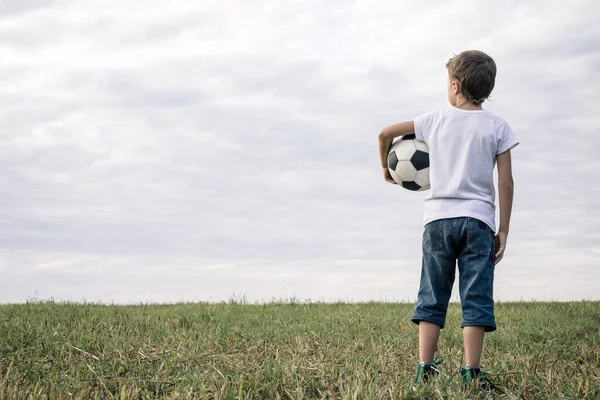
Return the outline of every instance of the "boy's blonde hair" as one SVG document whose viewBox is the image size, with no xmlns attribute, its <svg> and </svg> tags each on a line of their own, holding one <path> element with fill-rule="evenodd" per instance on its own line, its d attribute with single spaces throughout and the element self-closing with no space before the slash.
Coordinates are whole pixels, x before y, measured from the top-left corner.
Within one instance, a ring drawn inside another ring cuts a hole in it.
<svg viewBox="0 0 600 400">
<path fill-rule="evenodd" d="M 458 81 L 461 85 L 461 92 L 464 97 L 475 105 L 480 105 L 489 97 L 495 85 L 496 70 L 496 65 L 493 59 L 485 53 L 477 50 L 468 50 L 461 53 L 451 58 L 446 65 L 451 79 Z"/>
</svg>

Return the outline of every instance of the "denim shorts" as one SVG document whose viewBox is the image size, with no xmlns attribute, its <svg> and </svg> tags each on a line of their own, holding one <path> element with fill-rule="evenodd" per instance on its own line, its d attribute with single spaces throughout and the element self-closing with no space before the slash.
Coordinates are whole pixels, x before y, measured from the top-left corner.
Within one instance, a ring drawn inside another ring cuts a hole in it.
<svg viewBox="0 0 600 400">
<path fill-rule="evenodd" d="M 459 288 L 462 310 L 462 326 L 484 326 L 487 332 L 494 331 L 496 327 L 494 312 L 493 291 L 495 247 L 494 233 L 488 225 L 478 219 L 469 217 L 460 217 L 432 221 L 425 226 L 423 235 L 422 250 L 423 255 L 420 285 L 417 304 L 411 319 L 416 325 L 421 321 L 432 322 L 444 328 L 447 310 L 455 277 L 456 265 L 458 260 Z"/>
</svg>

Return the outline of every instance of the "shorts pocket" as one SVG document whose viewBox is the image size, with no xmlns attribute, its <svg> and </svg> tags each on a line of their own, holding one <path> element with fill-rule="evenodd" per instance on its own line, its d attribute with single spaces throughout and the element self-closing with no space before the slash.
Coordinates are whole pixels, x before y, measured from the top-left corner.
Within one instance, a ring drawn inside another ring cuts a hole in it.
<svg viewBox="0 0 600 400">
<path fill-rule="evenodd" d="M 423 246 L 423 250 L 429 253 L 439 251 L 443 249 L 443 233 L 442 220 L 434 221 L 427 224 L 424 229 L 422 242 Z"/>
<path fill-rule="evenodd" d="M 482 221 L 475 218 L 468 218 L 468 227 L 467 244 L 466 248 L 470 252 L 478 255 L 487 256 L 494 253 L 495 248 L 494 237 L 494 233 L 488 225 Z"/>
</svg>

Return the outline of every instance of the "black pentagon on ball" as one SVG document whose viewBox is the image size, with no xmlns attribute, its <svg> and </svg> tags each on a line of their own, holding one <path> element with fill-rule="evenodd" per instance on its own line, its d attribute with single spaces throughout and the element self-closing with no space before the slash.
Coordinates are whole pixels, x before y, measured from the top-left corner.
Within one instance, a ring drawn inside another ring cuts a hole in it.
<svg viewBox="0 0 600 400">
<path fill-rule="evenodd" d="M 388 166 L 391 170 L 395 170 L 398 162 L 398 159 L 394 150 L 388 155 Z"/>
<path fill-rule="evenodd" d="M 406 135 L 402 136 L 402 140 L 414 140 L 416 139 L 416 135 L 414 134 L 408 134 L 410 135 Z"/>
<path fill-rule="evenodd" d="M 413 191 L 417 191 L 421 189 L 421 186 L 415 182 L 413 181 L 403 181 L 402 184 L 402 186 L 406 189 Z"/>
<path fill-rule="evenodd" d="M 418 172 L 419 171 L 429 167 L 429 154 L 425 152 L 420 150 L 416 150 L 413 154 L 410 160 L 412 164 Z"/>
</svg>

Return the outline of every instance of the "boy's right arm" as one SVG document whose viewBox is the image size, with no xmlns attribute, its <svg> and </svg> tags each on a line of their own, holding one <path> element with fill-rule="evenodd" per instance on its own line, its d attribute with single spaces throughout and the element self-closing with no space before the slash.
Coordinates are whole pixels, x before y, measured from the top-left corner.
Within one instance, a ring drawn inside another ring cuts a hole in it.
<svg viewBox="0 0 600 400">
<path fill-rule="evenodd" d="M 385 180 L 390 183 L 397 184 L 392 178 L 387 165 L 387 156 L 394 138 L 414 133 L 415 131 L 414 121 L 411 120 L 388 126 L 382 129 L 378 136 L 378 144 L 381 164 Z"/>
<path fill-rule="evenodd" d="M 498 178 L 498 183 L 500 210 L 500 226 L 495 239 L 496 245 L 495 264 L 499 263 L 503 257 L 508 235 L 512 208 L 514 189 L 514 185 L 512 173 L 511 156 L 510 150 L 501 153 L 497 156 Z"/>
</svg>

